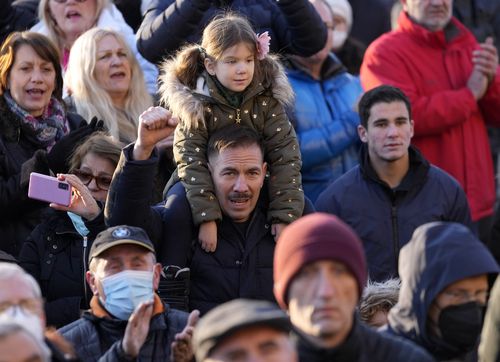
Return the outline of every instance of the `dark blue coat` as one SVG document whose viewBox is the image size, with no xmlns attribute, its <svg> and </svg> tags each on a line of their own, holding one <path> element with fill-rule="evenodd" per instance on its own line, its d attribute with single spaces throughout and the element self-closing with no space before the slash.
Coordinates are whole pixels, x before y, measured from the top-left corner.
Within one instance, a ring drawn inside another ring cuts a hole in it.
<svg viewBox="0 0 500 362">
<path fill-rule="evenodd" d="M 153 63 L 158 63 L 165 57 L 173 54 L 183 45 L 187 43 L 199 43 L 204 27 L 217 15 L 223 14 L 226 8 L 238 12 L 249 20 L 257 33 L 268 31 L 271 38 L 270 51 L 275 52 L 297 54 L 307 56 L 311 55 L 322 49 L 325 44 L 327 35 L 324 23 L 308 0 L 233 0 L 154 0 L 145 14 L 138 35 L 137 47 L 140 53 L 148 60 Z"/>
<path fill-rule="evenodd" d="M 402 284 L 397 305 L 392 308 L 388 317 L 389 323 L 388 332 L 411 340 L 426 349 L 439 360 L 448 360 L 461 357 L 462 352 L 436 338 L 432 338 L 428 333 L 428 311 L 438 294 L 451 284 L 462 279 L 488 273 L 498 273 L 499 269 L 497 264 L 485 245 L 481 242 L 464 226 L 456 223 L 445 223 L 437 222 L 424 225 L 416 230 L 410 242 L 401 250 L 399 270 Z"/>
<path fill-rule="evenodd" d="M 321 193 L 315 205 L 317 210 L 337 215 L 357 232 L 363 242 L 368 264 L 369 276 L 371 280 L 382 281 L 397 275 L 399 250 L 409 241 L 414 230 L 422 224 L 433 221 L 455 221 L 471 227 L 470 212 L 464 192 L 456 180 L 440 169 L 429 164 L 414 147 L 410 146 L 410 169 L 398 187 L 392 189 L 378 177 L 370 163 L 366 145 L 362 146 L 360 154 L 360 165 L 352 169 Z"/>
<path fill-rule="evenodd" d="M 334 348 L 319 348 L 311 343 L 299 334 L 293 335 L 297 340 L 297 345 L 300 362 L 327 362 L 338 361 L 361 362 L 428 362 L 433 361 L 432 357 L 423 349 L 414 344 L 401 338 L 386 335 L 375 330 L 365 325 L 354 317 L 354 323 L 352 329 L 346 339 L 341 344 Z"/>
</svg>

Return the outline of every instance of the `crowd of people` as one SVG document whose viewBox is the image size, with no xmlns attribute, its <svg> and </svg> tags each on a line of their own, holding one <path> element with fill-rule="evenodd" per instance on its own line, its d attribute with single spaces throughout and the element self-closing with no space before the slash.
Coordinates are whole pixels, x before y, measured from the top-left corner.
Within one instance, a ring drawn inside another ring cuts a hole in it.
<svg viewBox="0 0 500 362">
<path fill-rule="evenodd" d="M 500 69 L 499 65 L 500 7 L 488 1 L 424 0 L 7 0 L 0 14 L 0 361 L 161 361 L 184 362 L 275 361 L 290 362 L 355 361 L 500 361 L 500 280 L 500 212 L 496 212 L 497 198 L 495 129 L 500 125 Z M 49 201 L 56 187 L 70 190 L 70 203 L 40 201 L 29 195 L 34 173 L 52 177 L 52 183 L 43 192 Z"/>
</svg>

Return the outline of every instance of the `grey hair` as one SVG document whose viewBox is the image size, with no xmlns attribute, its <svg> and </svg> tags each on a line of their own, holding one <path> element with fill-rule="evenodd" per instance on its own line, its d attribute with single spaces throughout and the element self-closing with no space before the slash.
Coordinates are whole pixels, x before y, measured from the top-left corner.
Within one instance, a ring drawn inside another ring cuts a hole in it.
<svg viewBox="0 0 500 362">
<path fill-rule="evenodd" d="M 32 291 L 35 297 L 40 298 L 42 297 L 41 291 L 38 283 L 32 276 L 16 264 L 4 262 L 0 262 L 0 281 L 10 281 L 14 277 L 18 277 L 26 281 L 28 285 L 30 285 Z"/>
<path fill-rule="evenodd" d="M 43 340 L 38 338 L 25 326 L 12 319 L 6 319 L 0 322 L 0 341 L 1 341 L 15 334 L 19 333 L 23 333 L 29 337 L 35 343 L 38 348 L 40 352 L 40 356 L 43 362 L 51 362 L 51 352 L 47 345 L 45 344 Z"/>
<path fill-rule="evenodd" d="M 390 279 L 383 282 L 374 282 L 368 281 L 367 285 L 360 300 L 359 307 L 360 317 L 362 321 L 367 322 L 371 319 L 376 312 L 380 310 L 388 312 L 398 301 L 401 282 L 398 278 Z"/>
</svg>

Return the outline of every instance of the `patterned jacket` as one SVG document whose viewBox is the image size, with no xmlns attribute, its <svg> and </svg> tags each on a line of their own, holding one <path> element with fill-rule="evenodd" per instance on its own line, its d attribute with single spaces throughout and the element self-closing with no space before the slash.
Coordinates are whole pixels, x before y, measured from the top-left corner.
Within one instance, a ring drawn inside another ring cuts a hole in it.
<svg viewBox="0 0 500 362">
<path fill-rule="evenodd" d="M 270 180 L 269 184 L 270 200 L 268 219 L 273 223 L 278 222 L 288 224 L 301 216 L 304 205 L 304 197 L 301 185 L 301 158 L 296 134 L 285 112 L 285 106 L 290 105 L 293 99 L 293 93 L 282 67 L 277 64 L 272 84 L 264 84 L 255 78 L 246 91 L 239 108 L 232 107 L 219 92 L 214 82 L 208 74 L 204 73 L 198 78 L 196 89 L 190 89 L 177 78 L 173 61 L 165 62 L 161 89 L 164 99 L 173 114 L 179 117 L 180 123 L 175 132 L 174 151 L 178 174 L 186 189 L 186 193 L 192 210 L 194 222 L 198 225 L 204 222 L 222 219 L 221 212 L 207 166 L 206 151 L 209 137 L 215 130 L 234 123 L 255 129 L 262 136 L 265 152 L 265 158 L 270 170 Z"/>
</svg>

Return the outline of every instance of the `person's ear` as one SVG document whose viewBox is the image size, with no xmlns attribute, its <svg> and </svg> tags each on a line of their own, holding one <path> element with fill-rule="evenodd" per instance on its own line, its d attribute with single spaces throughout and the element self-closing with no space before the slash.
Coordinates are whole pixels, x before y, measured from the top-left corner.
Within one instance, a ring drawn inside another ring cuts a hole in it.
<svg viewBox="0 0 500 362">
<path fill-rule="evenodd" d="M 358 125 L 357 129 L 358 135 L 360 139 L 363 143 L 367 143 L 368 142 L 367 135 L 367 131 L 365 127 L 361 125 Z"/>
<path fill-rule="evenodd" d="M 204 60 L 204 64 L 205 68 L 210 75 L 214 76 L 215 74 L 215 61 L 214 61 L 208 57 L 207 56 Z"/>
<path fill-rule="evenodd" d="M 411 133 L 410 137 L 411 139 L 414 135 L 414 121 L 412 120 L 410 120 Z"/>
<path fill-rule="evenodd" d="M 96 279 L 94 275 L 91 271 L 87 271 L 85 275 L 86 280 L 92 291 L 94 296 L 95 295 L 98 296 L 99 294 L 98 289 L 96 283 Z"/>
<path fill-rule="evenodd" d="M 156 263 L 153 268 L 153 290 L 158 290 L 161 274 L 162 269 L 162 265 L 160 263 Z"/>
</svg>

